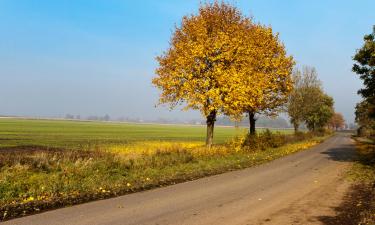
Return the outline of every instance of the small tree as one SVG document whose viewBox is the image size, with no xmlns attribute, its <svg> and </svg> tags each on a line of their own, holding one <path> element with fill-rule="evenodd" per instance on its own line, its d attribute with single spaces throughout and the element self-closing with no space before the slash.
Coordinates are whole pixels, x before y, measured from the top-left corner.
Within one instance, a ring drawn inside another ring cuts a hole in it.
<svg viewBox="0 0 375 225">
<path fill-rule="evenodd" d="M 302 84 L 302 76 L 301 71 L 297 69 L 293 71 L 293 76 L 294 88 L 292 92 L 290 93 L 287 107 L 287 111 L 289 115 L 290 119 L 290 121 L 293 125 L 295 133 L 297 133 L 300 125 L 303 121 L 303 113 L 301 109 L 304 105 L 303 100 L 304 100 L 302 90 L 301 92 Z"/>
<path fill-rule="evenodd" d="M 293 124 L 295 132 L 298 132 L 298 129 L 301 123 L 303 123 L 307 117 L 307 113 L 312 110 L 313 102 L 316 97 L 321 95 L 321 83 L 317 76 L 316 68 L 312 67 L 304 66 L 302 70 L 296 69 L 293 72 L 293 77 L 294 87 L 292 92 L 290 93 L 287 106 L 287 111 L 289 115 L 291 123 Z"/>
<path fill-rule="evenodd" d="M 340 113 L 334 113 L 332 117 L 331 118 L 328 123 L 331 128 L 337 131 L 337 130 L 345 127 L 345 121 L 343 115 Z"/>
<path fill-rule="evenodd" d="M 334 104 L 333 98 L 324 93 L 321 89 L 315 88 L 309 92 L 309 96 L 308 98 L 311 102 L 309 103 L 306 112 L 305 110 L 304 120 L 309 130 L 313 131 L 324 128 L 328 123 L 331 117 L 333 116 L 334 112 L 333 106 Z"/>
<path fill-rule="evenodd" d="M 160 97 L 160 103 L 169 103 L 172 108 L 180 104 L 185 104 L 185 109 L 198 109 L 206 118 L 207 130 L 206 143 L 209 148 L 212 144 L 213 138 L 214 125 L 217 115 L 225 111 L 236 103 L 227 98 L 231 90 L 235 88 L 241 82 L 240 75 L 248 67 L 247 64 L 249 57 L 246 56 L 253 50 L 248 48 L 246 30 L 252 27 L 250 20 L 242 15 L 238 9 L 225 3 L 214 2 L 201 5 L 198 14 L 183 17 L 182 22 L 180 27 L 176 27 L 170 43 L 170 48 L 160 56 L 157 59 L 159 66 L 156 71 L 157 76 L 151 81 L 162 91 Z"/>
</svg>

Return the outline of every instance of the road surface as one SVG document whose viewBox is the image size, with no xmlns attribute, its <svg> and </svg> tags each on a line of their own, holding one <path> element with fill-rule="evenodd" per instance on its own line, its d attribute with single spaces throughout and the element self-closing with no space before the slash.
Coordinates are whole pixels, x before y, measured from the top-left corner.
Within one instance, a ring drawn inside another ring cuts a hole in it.
<svg viewBox="0 0 375 225">
<path fill-rule="evenodd" d="M 354 147 L 348 135 L 338 134 L 323 143 L 308 150 L 297 153 L 260 166 L 214 176 L 166 187 L 105 200 L 98 201 L 56 210 L 12 220 L 6 222 L 3 224 L 52 225 L 89 225 L 106 224 L 121 225 L 130 224 L 139 225 L 148 224 L 157 225 L 176 224 L 180 225 L 185 224 L 195 225 L 208 224 L 222 225 L 265 224 L 323 224 L 319 219 L 320 217 L 334 215 L 333 207 L 338 206 L 349 185 L 343 178 L 343 174 L 348 167 L 354 154 Z"/>
</svg>

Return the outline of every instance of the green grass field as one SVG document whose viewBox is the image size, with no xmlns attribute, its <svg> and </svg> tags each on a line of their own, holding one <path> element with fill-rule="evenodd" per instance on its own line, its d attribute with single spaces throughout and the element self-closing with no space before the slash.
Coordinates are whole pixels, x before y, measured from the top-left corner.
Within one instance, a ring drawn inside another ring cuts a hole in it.
<svg viewBox="0 0 375 225">
<path fill-rule="evenodd" d="M 201 126 L 167 125 L 124 123 L 94 122 L 90 122 L 55 120 L 37 120 L 15 119 L 0 119 L 0 146 L 5 147 L 24 145 L 39 145 L 53 147 L 75 147 L 81 144 L 93 143 L 98 144 L 125 144 L 136 141 L 192 141 L 204 141 L 205 133 L 205 127 Z M 216 143 L 221 143 L 235 135 L 236 131 L 234 128 L 229 128 L 217 127 L 215 131 L 215 139 Z"/>
<path fill-rule="evenodd" d="M 112 144 L 126 144 L 134 142 L 151 141 L 173 141 L 196 142 L 204 142 L 206 129 L 205 126 L 143 124 L 127 123 L 95 122 L 56 120 L 42 120 L 14 119 L 0 119 L 0 147 L 31 146 L 43 146 L 63 148 L 74 148 L 84 144 L 97 144 L 101 145 Z M 246 132 L 245 128 L 236 129 L 233 127 L 215 127 L 214 142 L 218 144 L 226 142 L 235 136 Z M 281 131 L 285 133 L 291 131 Z"/>
</svg>

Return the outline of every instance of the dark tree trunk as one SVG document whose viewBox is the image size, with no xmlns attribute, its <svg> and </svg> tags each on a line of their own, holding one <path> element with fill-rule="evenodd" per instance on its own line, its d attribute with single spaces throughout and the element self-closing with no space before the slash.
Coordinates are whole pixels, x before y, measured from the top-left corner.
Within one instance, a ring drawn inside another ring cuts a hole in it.
<svg viewBox="0 0 375 225">
<path fill-rule="evenodd" d="M 209 115 L 208 114 L 206 122 L 207 126 L 206 142 L 206 146 L 210 148 L 211 148 L 213 141 L 214 128 L 214 124 L 216 120 L 216 111 L 211 111 Z"/>
<path fill-rule="evenodd" d="M 294 128 L 294 132 L 297 133 L 298 133 L 299 125 L 299 124 L 295 122 L 296 123 L 293 123 Z"/>
<path fill-rule="evenodd" d="M 250 130 L 249 129 L 250 135 L 255 135 L 256 132 L 255 127 L 256 120 L 255 117 L 255 113 L 251 111 L 249 111 L 248 114 L 249 114 Z"/>
</svg>

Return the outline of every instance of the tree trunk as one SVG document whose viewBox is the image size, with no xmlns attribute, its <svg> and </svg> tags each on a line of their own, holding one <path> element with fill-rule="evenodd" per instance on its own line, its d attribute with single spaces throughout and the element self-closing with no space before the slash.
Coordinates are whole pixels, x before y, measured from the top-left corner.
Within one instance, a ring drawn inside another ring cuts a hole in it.
<svg viewBox="0 0 375 225">
<path fill-rule="evenodd" d="M 239 127 L 239 121 L 235 121 L 234 124 L 235 128 L 238 129 Z"/>
<path fill-rule="evenodd" d="M 256 131 L 255 128 L 255 124 L 256 120 L 255 117 L 255 113 L 251 111 L 249 111 L 248 114 L 249 114 L 250 130 L 249 129 L 250 135 L 255 135 Z"/>
<path fill-rule="evenodd" d="M 209 115 L 208 114 L 206 122 L 207 126 L 206 142 L 206 146 L 209 148 L 211 148 L 213 141 L 214 128 L 214 124 L 216 120 L 216 111 L 211 111 Z"/>
<path fill-rule="evenodd" d="M 299 125 L 299 124 L 295 122 L 296 123 L 293 123 L 294 128 L 294 132 L 297 133 L 298 133 Z"/>
</svg>

